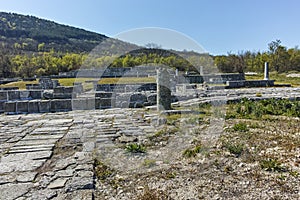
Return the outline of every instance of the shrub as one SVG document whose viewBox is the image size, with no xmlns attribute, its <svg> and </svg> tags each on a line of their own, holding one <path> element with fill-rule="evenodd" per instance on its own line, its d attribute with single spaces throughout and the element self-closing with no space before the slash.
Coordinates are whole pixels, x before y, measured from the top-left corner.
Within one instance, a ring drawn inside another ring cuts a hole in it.
<svg viewBox="0 0 300 200">
<path fill-rule="evenodd" d="M 135 143 L 130 144 L 126 145 L 125 149 L 126 149 L 127 152 L 134 153 L 145 153 L 146 151 L 146 147 L 143 146 L 143 145 Z"/>
<path fill-rule="evenodd" d="M 225 146 L 231 154 L 233 154 L 239 157 L 242 153 L 244 150 L 244 145 L 242 144 L 238 144 L 227 142 L 229 143 L 225 144 Z"/>
</svg>

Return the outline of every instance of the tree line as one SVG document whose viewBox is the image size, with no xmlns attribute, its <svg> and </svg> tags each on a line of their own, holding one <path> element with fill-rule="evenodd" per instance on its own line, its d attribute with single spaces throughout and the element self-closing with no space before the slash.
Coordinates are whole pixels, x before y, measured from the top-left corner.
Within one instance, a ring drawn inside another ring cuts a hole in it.
<svg viewBox="0 0 300 200">
<path fill-rule="evenodd" d="M 195 67 L 201 66 L 217 67 L 220 72 L 227 73 L 245 72 L 249 71 L 258 72 L 263 72 L 264 61 L 270 62 L 270 71 L 275 71 L 279 73 L 291 71 L 300 71 L 300 51 L 297 47 L 289 49 L 281 45 L 281 40 L 276 40 L 268 44 L 269 50 L 266 52 L 253 52 L 247 51 L 243 53 L 218 56 L 200 55 L 196 56 L 193 52 L 187 59 L 169 51 L 157 49 L 140 49 L 128 54 L 119 57 L 115 55 L 102 55 L 98 57 L 91 57 L 85 53 L 68 53 L 56 52 L 52 50 L 48 52 L 38 52 L 14 55 L 4 51 L 0 52 L 0 78 L 17 77 L 27 77 L 51 75 L 55 75 L 61 72 L 66 72 L 79 69 L 80 67 L 89 68 L 94 68 L 106 66 L 113 67 L 130 67 L 142 65 L 148 63 L 161 64 L 176 68 L 182 71 L 195 71 Z M 41 44 L 40 48 L 44 48 Z"/>
<path fill-rule="evenodd" d="M 240 73 L 249 71 L 254 72 L 263 72 L 264 62 L 269 62 L 270 70 L 275 72 L 282 73 L 292 71 L 300 71 L 300 49 L 297 47 L 288 49 L 288 48 L 282 45 L 280 40 L 276 40 L 268 43 L 268 51 L 264 52 L 255 52 L 247 51 L 236 54 L 228 53 L 228 55 L 216 56 L 214 58 L 214 62 L 215 64 L 221 72 L 231 73 L 234 72 L 240 72 Z"/>
</svg>

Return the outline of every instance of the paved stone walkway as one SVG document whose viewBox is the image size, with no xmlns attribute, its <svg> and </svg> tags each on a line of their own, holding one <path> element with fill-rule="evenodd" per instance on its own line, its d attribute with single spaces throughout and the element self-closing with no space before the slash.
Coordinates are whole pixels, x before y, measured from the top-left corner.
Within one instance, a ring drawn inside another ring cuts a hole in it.
<svg viewBox="0 0 300 200">
<path fill-rule="evenodd" d="M 144 120 L 146 116 L 140 110 L 122 109 L 112 109 L 108 110 L 84 111 L 75 111 L 66 113 L 17 115 L 0 115 L 0 199 L 6 200 L 13 199 L 92 199 L 95 187 L 94 173 L 93 169 L 95 149 L 100 150 L 113 145 L 113 141 L 117 138 L 132 136 L 137 137 L 142 134 L 156 130 L 149 123 Z"/>
</svg>

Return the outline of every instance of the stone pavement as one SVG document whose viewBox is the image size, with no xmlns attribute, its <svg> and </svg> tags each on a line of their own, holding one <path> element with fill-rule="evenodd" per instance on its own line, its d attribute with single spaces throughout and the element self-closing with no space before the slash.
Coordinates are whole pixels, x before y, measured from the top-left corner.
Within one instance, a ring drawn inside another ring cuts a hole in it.
<svg viewBox="0 0 300 200">
<path fill-rule="evenodd" d="M 144 120 L 147 116 L 137 109 L 112 109 L 108 110 L 82 111 L 77 111 L 58 113 L 18 115 L 0 115 L 0 199 L 6 200 L 15 199 L 93 199 L 95 187 L 94 162 L 95 151 L 111 146 L 116 138 L 122 138 L 139 137 L 142 133 L 153 132 L 155 129 L 148 122 Z"/>
</svg>

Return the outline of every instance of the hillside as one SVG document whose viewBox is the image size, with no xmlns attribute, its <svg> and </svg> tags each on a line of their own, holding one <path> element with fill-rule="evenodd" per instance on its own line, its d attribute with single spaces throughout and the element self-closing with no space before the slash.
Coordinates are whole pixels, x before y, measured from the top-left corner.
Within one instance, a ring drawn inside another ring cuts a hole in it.
<svg viewBox="0 0 300 200">
<path fill-rule="evenodd" d="M 107 38 L 107 36 L 91 32 L 81 29 L 59 24 L 48 20 L 42 19 L 32 16 L 10 13 L 0 12 L 0 46 L 1 50 L 17 53 L 24 51 L 36 52 L 39 51 L 49 51 L 50 49 L 54 49 L 54 51 L 79 53 L 92 51 L 91 50 L 100 42 Z"/>
</svg>

